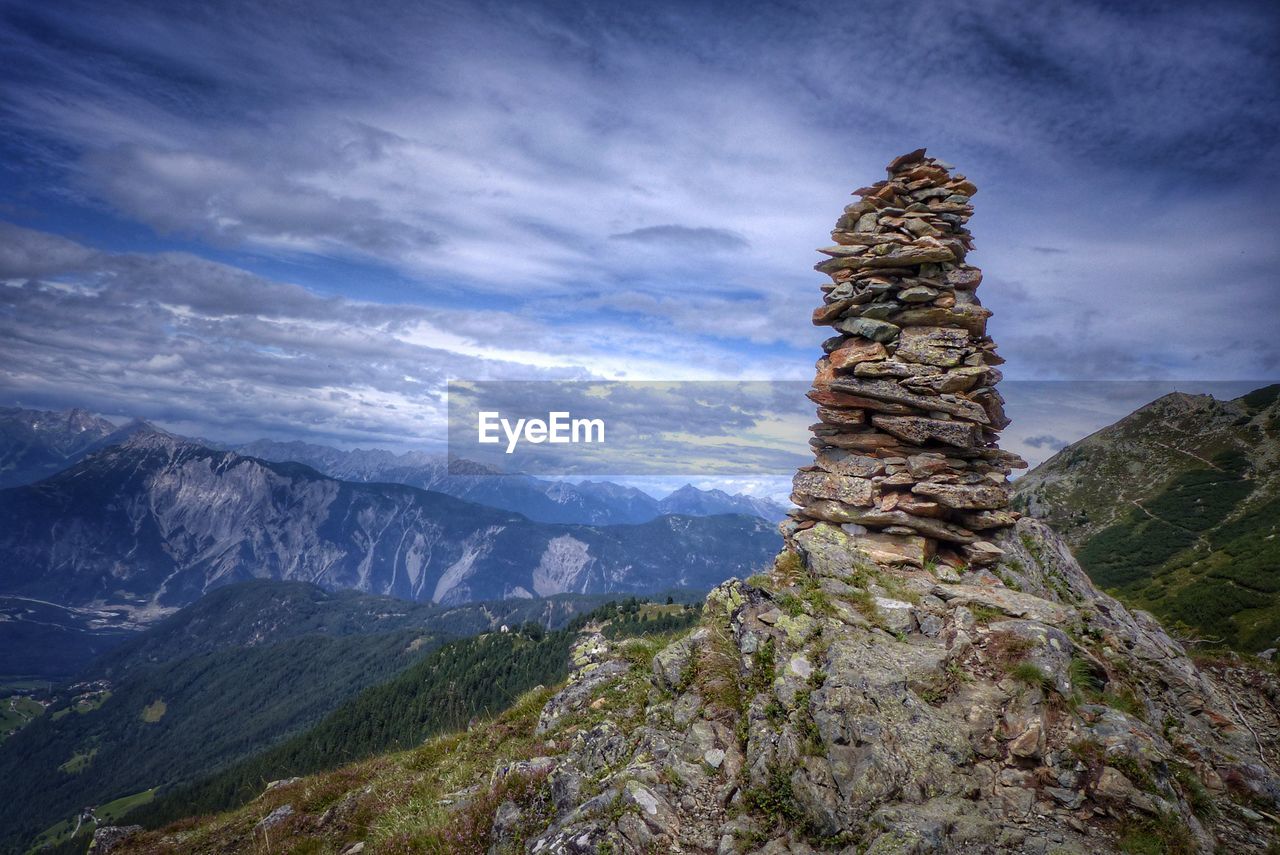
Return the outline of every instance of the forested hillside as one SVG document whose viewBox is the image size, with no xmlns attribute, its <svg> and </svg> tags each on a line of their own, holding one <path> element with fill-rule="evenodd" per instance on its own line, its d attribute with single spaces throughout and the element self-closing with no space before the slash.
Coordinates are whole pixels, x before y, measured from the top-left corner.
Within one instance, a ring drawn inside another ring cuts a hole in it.
<svg viewBox="0 0 1280 855">
<path fill-rule="evenodd" d="M 1185 636 L 1256 652 L 1280 643 L 1280 386 L 1267 386 L 1232 401 L 1178 394 L 1166 396 L 1058 453 L 1017 482 L 1018 505 L 1027 512 L 1047 520 L 1068 539 L 1091 578 L 1136 605 L 1150 610 Z"/>
<path fill-rule="evenodd" d="M 0 843 L 15 847 L 82 808 L 208 776 L 309 727 L 364 688 L 393 677 L 446 640 L 498 628 L 506 624 L 560 627 L 570 618 L 599 605 L 599 598 L 559 597 L 447 608 L 349 592 L 331 593 L 305 583 L 259 581 L 222 588 L 121 646 L 87 670 L 81 683 L 55 691 L 53 704 L 0 746 L 0 776 L 23 783 L 0 807 Z"/>
</svg>

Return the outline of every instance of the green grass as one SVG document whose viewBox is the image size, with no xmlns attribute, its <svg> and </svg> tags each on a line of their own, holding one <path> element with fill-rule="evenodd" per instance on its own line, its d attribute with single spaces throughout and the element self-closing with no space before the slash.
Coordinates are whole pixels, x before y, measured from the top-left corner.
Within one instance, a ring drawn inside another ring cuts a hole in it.
<svg viewBox="0 0 1280 855">
<path fill-rule="evenodd" d="M 96 747 L 86 751 L 81 751 L 76 753 L 69 759 L 58 767 L 59 770 L 72 775 L 80 773 L 90 765 L 98 752 Z"/>
<path fill-rule="evenodd" d="M 45 709 L 42 704 L 24 695 L 17 695 L 4 698 L 0 698 L 0 742 L 12 734 L 43 714 Z"/>
<path fill-rule="evenodd" d="M 1156 818 L 1145 817 L 1128 819 L 1121 828 L 1118 842 L 1119 850 L 1127 855 L 1194 855 L 1198 850 L 1191 832 L 1182 818 L 1174 814 L 1166 814 Z"/>
<path fill-rule="evenodd" d="M 125 816 L 129 811 L 141 805 L 146 804 L 153 800 L 156 791 L 154 788 L 116 799 L 101 806 L 95 810 L 95 815 L 105 823 L 110 823 L 118 820 Z"/>
<path fill-rule="evenodd" d="M 101 826 L 115 824 L 134 808 L 149 802 L 154 798 L 155 790 L 151 789 L 119 798 L 95 808 L 94 813 Z M 62 844 L 72 839 L 72 833 L 76 826 L 76 818 L 72 817 L 54 824 L 36 837 L 32 847 L 33 851 Z M 78 837 L 87 837 L 86 828 L 91 831 L 95 826 L 91 823 L 82 826 Z"/>
<path fill-rule="evenodd" d="M 1043 688 L 1049 686 L 1049 678 L 1041 668 L 1030 662 L 1022 662 L 1013 666 L 1009 671 L 1009 677 L 1032 688 Z"/>
<path fill-rule="evenodd" d="M 167 705 L 163 699 L 157 699 L 143 709 L 140 717 L 143 722 L 148 723 L 155 723 L 160 721 L 165 715 L 167 711 Z"/>
</svg>

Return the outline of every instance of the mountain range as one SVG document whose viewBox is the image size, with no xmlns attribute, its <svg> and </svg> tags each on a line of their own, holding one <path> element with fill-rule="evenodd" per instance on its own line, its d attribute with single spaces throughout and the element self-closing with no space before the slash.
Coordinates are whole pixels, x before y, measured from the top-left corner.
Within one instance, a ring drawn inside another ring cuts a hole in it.
<svg viewBox="0 0 1280 855">
<path fill-rule="evenodd" d="M 646 522 L 667 514 L 710 515 L 739 512 L 778 522 L 787 509 L 768 498 L 700 489 L 687 485 L 661 500 L 635 488 L 604 481 L 569 482 L 501 472 L 471 461 L 455 461 L 452 473 L 445 457 L 421 452 L 396 453 L 385 449 L 345 449 L 298 441 L 259 440 L 237 446 L 199 438 L 195 444 L 274 462 L 303 463 L 332 478 L 345 481 L 399 483 L 441 493 L 496 508 L 513 511 L 538 522 L 602 525 Z M 79 408 L 61 412 L 0 407 L 0 489 L 28 484 L 56 474 L 94 452 L 125 441 L 134 433 L 157 430 L 141 419 L 119 426 Z"/>
<path fill-rule="evenodd" d="M 221 585 L 257 578 L 307 581 L 331 590 L 350 589 L 408 600 L 447 604 L 570 593 L 654 592 L 677 588 L 708 589 L 729 576 L 746 576 L 764 564 L 778 542 L 773 525 L 754 515 L 660 516 L 639 524 L 595 526 L 536 522 L 516 513 L 401 484 L 337 480 L 300 463 L 269 461 L 203 445 L 144 425 L 131 425 L 121 441 L 91 451 L 69 467 L 37 483 L 0 490 L 0 615 L 0 638 L 27 649 L 62 650 L 73 659 L 102 651 L 102 633 L 145 625 Z M 9 661 L 10 674 L 67 675 L 65 662 L 23 669 Z"/>
<path fill-rule="evenodd" d="M 527 475 L 503 473 L 481 464 L 456 460 L 452 470 L 444 457 L 414 452 L 397 454 L 383 449 L 345 450 L 297 441 L 285 442 L 261 440 L 235 447 L 239 453 L 271 461 L 303 463 L 331 477 L 349 481 L 399 483 L 443 493 L 488 506 L 514 511 L 540 522 L 594 524 L 643 523 L 667 514 L 706 515 L 742 513 L 776 522 L 782 519 L 787 509 L 770 499 L 697 488 L 688 484 L 660 500 L 636 488 L 605 481 L 570 482 L 535 478 Z"/>
</svg>

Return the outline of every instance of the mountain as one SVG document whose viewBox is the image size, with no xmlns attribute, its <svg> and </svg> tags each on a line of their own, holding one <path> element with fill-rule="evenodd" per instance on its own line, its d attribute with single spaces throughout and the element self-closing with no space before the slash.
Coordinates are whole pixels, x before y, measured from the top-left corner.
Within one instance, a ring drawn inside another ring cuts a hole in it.
<svg viewBox="0 0 1280 855">
<path fill-rule="evenodd" d="M 718 489 L 702 490 L 687 484 L 660 501 L 658 506 L 662 514 L 704 515 L 730 513 L 748 514 L 779 522 L 785 514 L 785 508 L 770 499 L 745 495 L 732 495 Z"/>
<path fill-rule="evenodd" d="M 604 481 L 566 482 L 503 472 L 469 462 L 464 473 L 451 473 L 444 457 L 418 452 L 395 453 L 384 449 L 343 450 L 307 442 L 260 440 L 233 447 L 201 440 L 191 440 L 197 444 L 271 461 L 303 463 L 330 477 L 348 481 L 397 483 L 443 493 L 491 507 L 512 511 L 539 522 L 598 525 L 643 523 L 670 513 L 698 515 L 748 513 L 776 523 L 784 517 L 786 508 L 768 499 L 686 487 L 661 501 L 638 489 Z M 80 409 L 55 412 L 0 407 L 0 489 L 33 483 L 53 475 L 98 450 L 127 441 L 133 434 L 154 432 L 156 428 L 139 419 L 120 427 Z"/>
<path fill-rule="evenodd" d="M 1016 482 L 1017 506 L 1059 529 L 1093 579 L 1130 603 L 1151 611 L 1186 635 L 1221 641 L 1251 653 L 1280 645 L 1280 385 L 1272 385 L 1228 401 L 1178 392 L 1161 398 L 1058 453 Z"/>
<path fill-rule="evenodd" d="M 74 463 L 116 430 L 116 426 L 81 409 L 58 412 L 32 410 L 12 407 L 0 407 L 0 488 L 30 483 L 49 476 Z"/>
<path fill-rule="evenodd" d="M 665 514 L 711 515 L 744 512 L 776 523 L 785 516 L 785 507 L 764 498 L 728 494 L 720 490 L 703 491 L 688 485 L 661 501 L 638 489 L 604 481 L 585 481 L 575 484 L 565 481 L 538 479 L 524 474 L 505 474 L 479 464 L 468 463 L 468 473 L 451 473 L 445 458 L 416 452 L 397 454 L 380 449 L 346 451 L 309 443 L 260 440 L 235 448 L 240 453 L 270 461 L 303 463 L 331 477 L 349 481 L 399 483 L 440 492 L 480 504 L 513 511 L 539 522 L 603 525 L 647 522 Z"/>
<path fill-rule="evenodd" d="M 123 855 L 262 851 L 267 839 L 292 851 L 477 853 L 816 852 L 937 853 L 1262 853 L 1274 850 L 1280 783 L 1272 764 L 1280 751 L 1276 673 L 1241 660 L 1200 667 L 1150 618 L 1098 591 L 1050 528 L 1024 518 L 994 538 L 1004 555 L 994 567 L 963 572 L 875 564 L 842 529 L 819 522 L 799 552 L 782 553 L 771 571 L 712 591 L 692 632 L 617 640 L 603 620 L 583 624 L 566 657 L 572 664 L 567 680 L 514 697 L 504 713 L 428 739 L 389 740 L 392 751 L 299 778 L 266 781 L 293 768 L 283 756 L 213 788 L 179 791 L 121 821 L 165 822 L 164 803 L 202 813 L 224 798 L 240 806 L 147 830 L 135 826 L 107 831 Z M 426 732 L 444 720 L 440 703 L 419 706 L 410 684 L 368 690 L 350 716 L 337 713 L 313 733 L 309 762 L 341 763 L 344 744 L 373 745 L 359 725 L 366 720 L 388 733 L 417 718 Z M 450 702 L 483 711 L 486 681 L 459 683 L 445 661 L 413 673 L 439 673 L 459 689 Z M 520 647 L 511 638 L 474 661 L 514 659 Z"/>
<path fill-rule="evenodd" d="M 0 745 L 0 780 L 22 783 L 0 800 L 0 830 L 25 841 L 86 805 L 98 805 L 206 775 L 275 745 L 317 721 L 366 687 L 395 676 L 449 639 L 528 622 L 556 628 L 600 604 L 603 598 L 561 597 L 451 607 L 410 603 L 348 591 L 328 592 L 305 582 L 252 581 L 220 588 L 122 644 L 87 669 L 77 683 L 40 698 L 48 710 Z M 0 832 L 0 851 L 16 839 Z"/>
<path fill-rule="evenodd" d="M 664 516 L 640 525 L 590 526 L 538 524 L 518 515 L 403 485 L 338 481 L 297 463 L 275 463 L 205 447 L 153 429 L 138 433 L 39 483 L 0 491 L 0 517 L 8 522 L 0 534 L 0 594 L 38 599 L 69 606 L 121 605 L 142 612 L 187 605 L 217 586 L 253 578 L 303 580 L 331 590 L 346 588 L 405 599 L 455 604 L 477 600 L 573 593 L 645 592 L 682 587 L 706 590 L 729 576 L 750 574 L 777 545 L 776 531 L 761 518 Z"/>
</svg>

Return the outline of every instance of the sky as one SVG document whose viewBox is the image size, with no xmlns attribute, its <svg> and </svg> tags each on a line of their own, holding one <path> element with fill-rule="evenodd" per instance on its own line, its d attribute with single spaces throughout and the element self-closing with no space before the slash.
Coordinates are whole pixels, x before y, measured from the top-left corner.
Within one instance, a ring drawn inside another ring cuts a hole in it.
<svg viewBox="0 0 1280 855">
<path fill-rule="evenodd" d="M 634 3 L 48 2 L 0 2 L 0 406 L 83 407 L 116 418 L 144 417 L 181 432 L 233 441 L 264 437 L 400 449 L 435 448 L 443 438 L 447 380 L 809 380 L 824 332 L 808 323 L 822 277 L 811 269 L 852 189 L 877 180 L 894 155 L 922 146 L 977 182 L 971 261 L 986 272 L 980 293 L 1010 381 L 1153 381 L 1160 389 L 1280 378 L 1280 219 L 1274 199 L 1280 180 L 1280 9 L 1273 3 Z M 1102 425 L 1079 400 L 1055 418 L 1051 408 L 1005 432 L 1019 451 L 1044 454 Z"/>
</svg>

